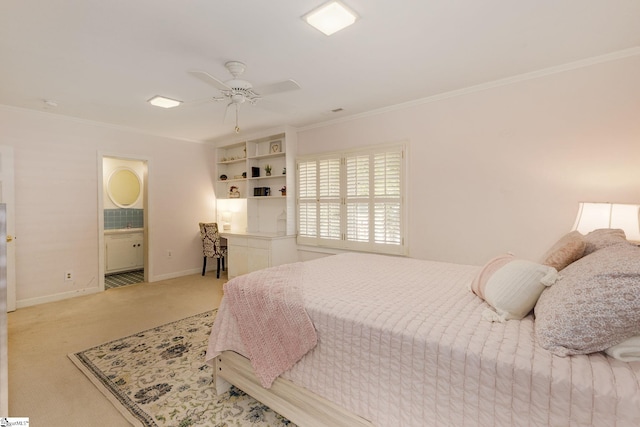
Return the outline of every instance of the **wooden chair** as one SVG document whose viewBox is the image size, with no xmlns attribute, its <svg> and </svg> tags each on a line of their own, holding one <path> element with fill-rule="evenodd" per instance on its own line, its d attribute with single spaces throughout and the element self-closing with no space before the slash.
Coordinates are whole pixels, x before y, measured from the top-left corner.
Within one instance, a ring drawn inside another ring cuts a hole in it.
<svg viewBox="0 0 640 427">
<path fill-rule="evenodd" d="M 204 277 L 206 268 L 207 258 L 217 258 L 217 277 L 219 279 L 221 268 L 224 272 L 225 268 L 224 260 L 227 255 L 227 250 L 226 239 L 221 239 L 219 232 L 217 223 L 199 223 L 201 237 L 203 244 L 203 253 L 204 257 L 202 274 Z M 224 244 L 221 240 L 225 240 Z"/>
</svg>

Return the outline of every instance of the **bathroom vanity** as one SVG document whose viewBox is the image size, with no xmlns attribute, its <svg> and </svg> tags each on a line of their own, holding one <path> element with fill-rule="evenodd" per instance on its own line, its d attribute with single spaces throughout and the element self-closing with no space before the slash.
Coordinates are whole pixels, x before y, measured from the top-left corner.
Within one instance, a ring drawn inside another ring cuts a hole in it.
<svg viewBox="0 0 640 427">
<path fill-rule="evenodd" d="M 105 250 L 105 274 L 127 271 L 136 270 L 144 268 L 143 228 L 133 229 L 123 229 L 105 230 L 104 234 Z"/>
</svg>

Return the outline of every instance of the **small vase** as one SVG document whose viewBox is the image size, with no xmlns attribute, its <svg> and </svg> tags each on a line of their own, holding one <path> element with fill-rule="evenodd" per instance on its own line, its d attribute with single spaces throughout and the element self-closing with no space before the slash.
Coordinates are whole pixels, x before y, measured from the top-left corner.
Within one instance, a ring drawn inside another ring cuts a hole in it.
<svg viewBox="0 0 640 427">
<path fill-rule="evenodd" d="M 266 172 L 266 176 L 271 176 L 271 172 Z"/>
</svg>

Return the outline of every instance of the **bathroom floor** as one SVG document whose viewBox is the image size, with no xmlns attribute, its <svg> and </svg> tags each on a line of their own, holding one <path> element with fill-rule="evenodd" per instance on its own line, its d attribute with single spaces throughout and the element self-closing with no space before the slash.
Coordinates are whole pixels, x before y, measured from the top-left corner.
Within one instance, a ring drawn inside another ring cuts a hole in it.
<svg viewBox="0 0 640 427">
<path fill-rule="evenodd" d="M 144 282 L 144 270 L 142 269 L 140 270 L 133 271 L 122 273 L 109 275 L 105 276 L 105 290 L 138 283 Z"/>
</svg>

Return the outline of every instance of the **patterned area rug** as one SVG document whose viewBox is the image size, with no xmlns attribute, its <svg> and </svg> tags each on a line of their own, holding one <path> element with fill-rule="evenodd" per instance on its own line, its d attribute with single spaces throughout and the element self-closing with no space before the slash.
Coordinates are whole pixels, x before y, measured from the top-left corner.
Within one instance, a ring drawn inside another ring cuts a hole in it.
<svg viewBox="0 0 640 427">
<path fill-rule="evenodd" d="M 204 362 L 206 347 L 217 309 L 164 325 L 76 353 L 68 356 L 76 365 L 120 411 L 135 426 L 214 426 L 218 427 L 235 426 L 296 426 L 292 423 L 234 387 L 228 392 L 218 397 L 215 393 L 212 367 Z"/>
<path fill-rule="evenodd" d="M 110 289 L 144 282 L 144 270 L 138 270 L 134 271 L 116 274 L 106 275 L 105 278 L 105 289 Z"/>
</svg>

